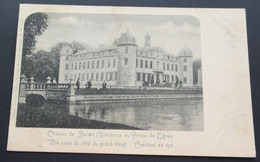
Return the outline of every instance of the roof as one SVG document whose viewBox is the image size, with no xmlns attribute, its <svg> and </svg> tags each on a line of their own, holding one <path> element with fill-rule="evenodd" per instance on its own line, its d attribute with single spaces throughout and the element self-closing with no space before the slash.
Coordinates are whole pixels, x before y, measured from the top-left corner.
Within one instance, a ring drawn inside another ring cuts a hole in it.
<svg viewBox="0 0 260 162">
<path fill-rule="evenodd" d="M 77 55 L 89 53 L 98 52 L 102 51 L 113 50 L 117 49 L 117 47 L 115 46 L 110 46 L 106 47 L 92 48 L 88 49 L 79 51 L 73 55 Z"/>
<path fill-rule="evenodd" d="M 190 48 L 188 48 L 185 44 L 185 47 L 184 47 L 180 50 L 179 55 L 180 57 L 189 56 L 193 56 L 193 53 Z"/>
<path fill-rule="evenodd" d="M 131 35 L 127 29 L 127 32 L 121 34 L 121 36 L 118 40 L 117 45 L 135 45 L 136 47 L 136 39 L 135 38 L 132 34 Z"/>
</svg>

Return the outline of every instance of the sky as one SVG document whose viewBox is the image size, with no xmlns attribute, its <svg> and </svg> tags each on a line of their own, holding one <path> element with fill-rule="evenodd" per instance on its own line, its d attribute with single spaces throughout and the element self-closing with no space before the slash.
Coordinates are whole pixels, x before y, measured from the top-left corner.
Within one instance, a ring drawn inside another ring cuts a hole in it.
<svg viewBox="0 0 260 162">
<path fill-rule="evenodd" d="M 200 24 L 198 20 L 192 16 L 152 15 L 140 15 L 106 14 L 75 14 L 47 13 L 49 17 L 48 22 L 48 26 L 44 33 L 36 38 L 37 42 L 36 46 L 36 50 L 43 50 L 48 51 L 59 42 L 68 42 L 77 41 L 86 44 L 91 48 L 95 48 L 101 45 L 110 47 L 115 39 L 120 37 L 121 33 L 128 31 L 136 38 L 137 44 L 140 48 L 144 46 L 144 39 L 146 34 L 149 33 L 151 37 L 151 46 L 156 47 L 162 47 L 168 52 L 174 55 L 178 55 L 179 52 L 185 45 L 192 50 L 195 59 L 200 58 L 201 45 L 200 36 Z"/>
</svg>

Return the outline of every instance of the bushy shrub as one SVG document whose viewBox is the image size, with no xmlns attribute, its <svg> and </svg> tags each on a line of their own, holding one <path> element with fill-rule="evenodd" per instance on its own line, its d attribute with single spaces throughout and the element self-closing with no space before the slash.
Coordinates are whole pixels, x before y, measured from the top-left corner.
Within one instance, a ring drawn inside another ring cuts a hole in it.
<svg viewBox="0 0 260 162">
<path fill-rule="evenodd" d="M 45 102 L 45 98 L 43 96 L 36 94 L 31 94 L 27 96 L 26 99 L 26 105 L 33 106 L 40 106 L 44 104 Z"/>
</svg>

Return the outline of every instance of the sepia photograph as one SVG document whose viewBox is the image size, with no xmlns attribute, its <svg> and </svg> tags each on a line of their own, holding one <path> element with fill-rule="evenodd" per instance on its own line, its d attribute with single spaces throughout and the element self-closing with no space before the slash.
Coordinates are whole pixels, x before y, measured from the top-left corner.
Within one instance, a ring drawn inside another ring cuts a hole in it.
<svg viewBox="0 0 260 162">
<path fill-rule="evenodd" d="M 20 79 L 19 99 L 16 126 L 21 127 L 64 128 L 109 129 L 154 130 L 187 131 L 203 131 L 204 126 L 203 113 L 202 62 L 201 58 L 200 23 L 198 19 L 192 16 L 172 15 L 167 16 L 116 14 L 87 14 L 65 13 L 50 13 L 38 12 L 30 15 L 26 18 L 24 26 L 23 46 Z"/>
</svg>

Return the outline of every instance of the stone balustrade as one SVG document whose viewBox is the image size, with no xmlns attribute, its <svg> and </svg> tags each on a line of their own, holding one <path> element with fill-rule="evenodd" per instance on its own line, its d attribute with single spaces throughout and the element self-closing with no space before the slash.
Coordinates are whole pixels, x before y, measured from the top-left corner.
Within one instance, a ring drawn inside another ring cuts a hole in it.
<svg viewBox="0 0 260 162">
<path fill-rule="evenodd" d="M 25 89 L 28 90 L 56 90 L 67 91 L 69 87 L 69 84 L 64 84 L 56 83 L 56 79 L 54 77 L 53 82 L 49 81 L 52 79 L 49 77 L 47 77 L 46 82 L 47 83 L 35 82 L 34 83 L 34 79 L 35 78 L 31 77 L 29 82 L 27 82 L 27 78 L 23 75 L 22 77 L 21 75 L 21 84 L 24 84 L 25 85 Z"/>
<path fill-rule="evenodd" d="M 75 84 L 70 83 L 66 84 L 63 84 L 57 83 L 55 77 L 54 79 L 50 79 L 52 78 L 48 76 L 45 83 L 39 82 L 35 82 L 33 77 L 30 78 L 28 83 L 28 80 L 24 74 L 22 74 L 21 77 L 20 85 L 19 98 L 19 103 L 25 103 L 26 96 L 29 94 L 37 94 L 42 95 L 45 99 L 49 99 L 50 97 L 65 96 L 63 100 L 66 100 L 70 102 L 73 101 L 75 101 L 75 93 L 74 88 Z"/>
</svg>

